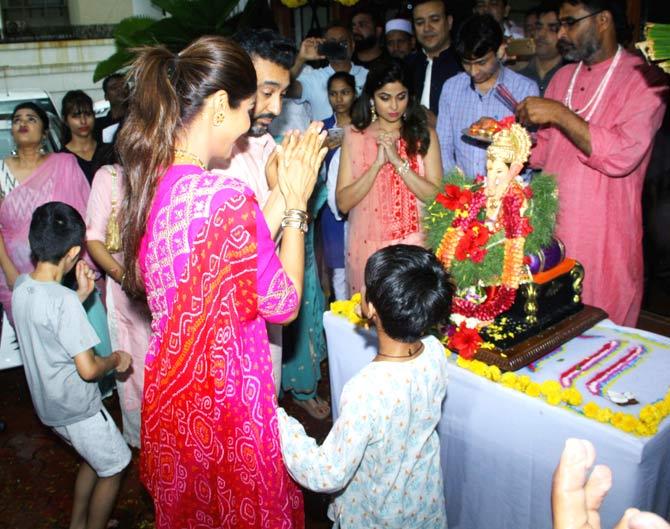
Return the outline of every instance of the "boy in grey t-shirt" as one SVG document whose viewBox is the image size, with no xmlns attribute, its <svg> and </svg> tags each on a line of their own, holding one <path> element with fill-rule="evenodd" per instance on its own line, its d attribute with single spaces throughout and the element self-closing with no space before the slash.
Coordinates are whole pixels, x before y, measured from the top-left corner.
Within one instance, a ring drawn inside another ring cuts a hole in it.
<svg viewBox="0 0 670 529">
<path fill-rule="evenodd" d="M 100 341 L 87 319 L 82 303 L 94 289 L 94 276 L 86 263 L 78 260 L 84 243 L 86 226 L 79 213 L 69 205 L 59 202 L 50 202 L 37 208 L 33 214 L 29 234 L 30 248 L 37 262 L 34 272 L 20 276 L 15 283 L 12 297 L 16 333 L 28 383 L 35 408 L 40 420 L 71 444 L 83 459 L 76 480 L 71 527 L 105 528 L 116 499 L 123 469 L 129 464 L 131 454 L 112 418 L 102 404 L 101 395 L 95 380 L 110 370 L 125 371 L 130 367 L 131 357 L 127 352 L 117 351 L 104 358 L 93 355 L 92 347 Z M 62 277 L 76 266 L 78 290 L 74 292 L 60 284 Z"/>
</svg>

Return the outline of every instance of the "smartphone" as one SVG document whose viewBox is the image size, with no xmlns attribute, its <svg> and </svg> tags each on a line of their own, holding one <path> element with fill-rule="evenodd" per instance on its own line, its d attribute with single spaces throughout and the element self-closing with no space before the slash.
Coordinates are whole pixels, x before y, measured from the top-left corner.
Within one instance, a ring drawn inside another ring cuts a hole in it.
<svg viewBox="0 0 670 529">
<path fill-rule="evenodd" d="M 535 41 L 531 38 L 525 38 L 523 39 L 513 39 L 508 41 L 506 51 L 507 55 L 513 57 L 526 57 L 531 56 L 535 54 Z"/>
<path fill-rule="evenodd" d="M 327 137 L 334 140 L 342 140 L 344 134 L 344 130 L 342 128 L 334 127 L 327 131 Z"/>
<path fill-rule="evenodd" d="M 343 60 L 347 58 L 347 44 L 343 42 L 330 41 L 326 41 L 318 45 L 317 50 L 318 54 L 325 56 L 329 60 Z"/>
</svg>

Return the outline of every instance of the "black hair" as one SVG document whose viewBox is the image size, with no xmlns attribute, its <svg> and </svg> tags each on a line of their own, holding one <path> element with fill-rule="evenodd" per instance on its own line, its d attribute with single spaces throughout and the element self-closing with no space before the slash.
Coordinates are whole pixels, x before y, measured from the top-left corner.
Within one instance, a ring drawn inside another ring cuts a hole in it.
<svg viewBox="0 0 670 529">
<path fill-rule="evenodd" d="M 48 202 L 38 207 L 33 213 L 29 230 L 29 243 L 33 259 L 37 262 L 46 262 L 57 265 L 72 247 L 78 246 L 83 247 L 85 241 L 86 227 L 84 220 L 76 209 L 69 205 L 62 202 Z"/>
<path fill-rule="evenodd" d="M 272 62 L 286 69 L 290 69 L 294 64 L 297 52 L 296 47 L 292 41 L 284 37 L 274 30 L 265 28 L 257 29 L 245 28 L 235 33 L 232 38 L 236 42 L 248 53 L 252 60 L 256 57 Z"/>
<path fill-rule="evenodd" d="M 356 84 L 355 77 L 351 74 L 347 72 L 339 71 L 332 74 L 329 78 L 327 82 L 327 90 L 329 91 L 333 82 L 337 80 L 344 81 L 356 94 Z"/>
<path fill-rule="evenodd" d="M 373 304 L 383 330 L 393 339 L 408 343 L 418 340 L 434 326 L 448 321 L 455 287 L 449 274 L 431 251 L 418 246 L 400 244 L 386 247 L 376 252 L 367 260 L 365 271 L 366 300 Z"/>
<path fill-rule="evenodd" d="M 29 109 L 35 112 L 42 123 L 43 127 L 43 133 L 47 132 L 49 128 L 49 119 L 47 114 L 45 110 L 37 104 L 31 101 L 27 101 L 18 104 L 14 108 L 11 117 L 12 122 L 17 112 L 22 109 Z"/>
<path fill-rule="evenodd" d="M 401 133 L 402 138 L 407 142 L 407 150 L 410 155 L 418 154 L 425 155 L 430 145 L 430 134 L 427 124 L 425 112 L 418 102 L 412 91 L 412 84 L 403 65 L 398 60 L 393 60 L 388 67 L 373 69 L 369 72 L 363 90 L 354 103 L 351 111 L 352 123 L 358 130 L 363 130 L 371 124 L 372 116 L 370 104 L 375 92 L 388 83 L 399 82 L 408 89 L 408 104 Z"/>
<path fill-rule="evenodd" d="M 371 19 L 376 27 L 383 27 L 384 25 L 380 16 L 378 10 L 374 9 L 370 6 L 365 5 L 355 8 L 351 14 L 350 20 L 353 21 L 354 17 L 360 14 L 368 15 Z"/>
<path fill-rule="evenodd" d="M 583 5 L 585 9 L 591 13 L 595 13 L 601 11 L 609 11 L 613 18 L 618 43 L 628 43 L 632 37 L 632 30 L 627 20 L 626 9 L 626 0 L 562 0 L 560 4 L 568 4 L 574 6 Z"/>
<path fill-rule="evenodd" d="M 535 7 L 533 10 L 538 17 L 538 18 L 542 15 L 549 13 L 555 13 L 558 18 L 560 5 L 559 5 L 558 1 L 554 0 L 545 0 Z"/>
<path fill-rule="evenodd" d="M 110 81 L 117 79 L 123 80 L 125 84 L 126 79 L 124 74 L 116 73 L 108 76 L 103 80 L 102 87 L 104 93 L 106 94 L 107 92 L 108 86 Z"/>
<path fill-rule="evenodd" d="M 431 2 L 435 2 L 442 3 L 442 4 L 444 8 L 444 12 L 445 16 L 449 16 L 451 13 L 449 9 L 448 3 L 444 0 L 417 0 L 412 2 L 412 12 L 419 5 Z"/>
<path fill-rule="evenodd" d="M 69 143 L 72 138 L 72 134 L 67 122 L 67 117 L 71 114 L 88 110 L 93 114 L 93 100 L 83 90 L 73 90 L 67 92 L 63 98 L 61 109 L 61 115 L 63 119 L 62 129 L 63 143 L 65 145 Z"/>
<path fill-rule="evenodd" d="M 344 22 L 340 20 L 333 20 L 324 28 L 323 32 L 323 36 L 329 30 L 333 28 L 340 28 L 345 29 L 348 35 L 351 36 L 351 29 L 349 25 L 348 25 Z"/>
<path fill-rule="evenodd" d="M 456 39 L 456 50 L 461 58 L 470 59 L 478 59 L 493 51 L 495 54 L 503 43 L 503 33 L 500 24 L 489 14 L 483 15 L 474 15 L 465 20 L 459 28 Z"/>
</svg>

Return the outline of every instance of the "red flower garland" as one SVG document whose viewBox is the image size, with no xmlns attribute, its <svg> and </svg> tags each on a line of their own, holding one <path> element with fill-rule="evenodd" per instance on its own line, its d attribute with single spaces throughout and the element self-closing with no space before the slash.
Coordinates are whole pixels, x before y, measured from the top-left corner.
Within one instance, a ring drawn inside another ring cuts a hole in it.
<svg viewBox="0 0 670 529">
<path fill-rule="evenodd" d="M 498 287 L 488 287 L 486 300 L 479 305 L 461 298 L 454 298 L 453 303 L 452 311 L 465 317 L 470 318 L 475 318 L 484 322 L 490 322 L 494 320 L 496 316 L 509 309 L 513 304 L 515 300 L 517 290 L 513 288 L 502 285 Z"/>
</svg>

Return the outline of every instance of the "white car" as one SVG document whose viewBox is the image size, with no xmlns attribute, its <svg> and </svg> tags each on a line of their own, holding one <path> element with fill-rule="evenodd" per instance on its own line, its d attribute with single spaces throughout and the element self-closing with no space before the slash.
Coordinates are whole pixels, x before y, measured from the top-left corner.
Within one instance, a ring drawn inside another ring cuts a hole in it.
<svg viewBox="0 0 670 529">
<path fill-rule="evenodd" d="M 50 124 L 46 147 L 49 152 L 56 152 L 62 147 L 62 122 L 55 105 L 49 94 L 43 91 L 20 91 L 0 92 L 0 158 L 4 158 L 10 155 L 14 147 L 14 143 L 11 134 L 11 116 L 15 107 L 20 103 L 31 101 L 40 106 L 48 115 Z"/>
</svg>

